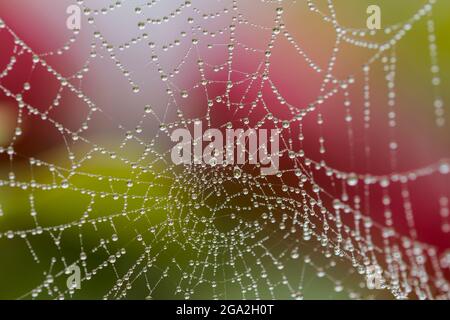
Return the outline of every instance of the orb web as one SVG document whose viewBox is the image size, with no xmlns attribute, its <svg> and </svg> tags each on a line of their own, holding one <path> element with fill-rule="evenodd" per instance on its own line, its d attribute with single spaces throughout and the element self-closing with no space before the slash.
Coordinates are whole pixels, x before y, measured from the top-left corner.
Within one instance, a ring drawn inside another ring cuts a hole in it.
<svg viewBox="0 0 450 320">
<path fill-rule="evenodd" d="M 434 0 L 427 1 L 407 20 L 380 30 L 352 29 L 342 22 L 332 1 L 252 1 L 271 18 L 263 24 L 255 21 L 244 1 L 176 1 L 166 6 L 160 1 L 113 1 L 102 7 L 88 0 L 78 1 L 87 22 L 61 48 L 45 53 L 36 52 L 2 19 L 0 23 L 0 35 L 6 38 L 0 55 L 9 55 L 0 73 L 0 89 L 14 109 L 15 126 L 12 137 L 0 147 L 1 164 L 0 177 L 0 219 L 6 219 L 0 230 L 0 239 L 5 257 L 20 265 L 15 276 L 23 292 L 9 298 L 41 299 L 102 298 L 190 299 L 369 298 L 449 298 L 448 259 L 442 258 L 440 249 L 419 239 L 412 188 L 430 178 L 441 182 L 442 195 L 434 200 L 443 233 L 450 232 L 448 217 L 448 158 L 441 158 L 425 166 L 407 170 L 399 170 L 401 110 L 397 110 L 397 78 L 405 79 L 396 68 L 403 55 L 398 48 L 407 35 L 417 28 L 426 29 L 425 45 L 429 50 L 428 85 L 434 96 L 425 107 L 434 118 L 430 121 L 440 130 L 447 128 L 433 14 Z M 190 128 L 199 121 L 207 128 L 277 129 L 280 134 L 280 169 L 274 176 L 261 175 L 259 166 L 247 162 L 242 165 L 209 163 L 175 166 L 171 160 L 171 132 L 178 128 Z M 313 98 L 305 103 L 285 94 L 289 77 L 281 81 L 272 66 L 280 45 L 294 51 L 295 59 L 288 63 L 304 65 L 315 88 Z M 317 53 L 297 38 L 284 17 L 297 9 L 318 20 L 333 40 L 327 59 L 314 58 Z M 110 90 L 123 90 L 136 96 L 151 92 L 147 103 L 130 101 L 127 105 L 101 105 L 102 97 L 86 84 L 86 77 L 105 82 L 110 74 L 119 74 L 122 81 L 111 85 Z M 384 174 L 370 173 L 373 142 L 369 137 L 377 120 L 388 126 L 389 143 L 384 150 L 389 160 Z M 49 128 L 50 142 L 32 139 L 32 144 L 62 144 L 56 153 L 23 154 L 18 145 L 30 126 Z M 70 54 L 81 37 L 89 40 L 89 51 L 77 71 L 68 75 L 48 61 Z M 55 84 L 50 105 L 37 105 L 29 100 L 41 76 Z M 348 47 L 363 51 L 367 57 L 358 67 L 337 71 L 338 64 Z M 104 23 L 122 16 L 130 16 L 134 27 L 119 29 L 122 42 L 110 40 Z M 330 165 L 327 157 L 332 143 L 341 143 L 349 170 Z M 71 265 L 81 268 L 80 288 L 67 286 Z M 380 289 L 368 289 L 367 278 L 374 268 L 382 273 Z M 385 91 L 380 92 L 372 79 L 377 72 L 383 72 Z M 343 142 L 329 137 L 330 127 L 344 133 Z M 19 89 L 7 80 L 15 76 L 23 80 Z M 105 76 L 98 75 L 97 63 L 108 69 Z M 263 36 L 252 39 L 241 30 L 248 30 Z M 63 114 L 75 110 L 78 115 L 70 119 Z M 139 116 L 127 118 L 124 109 Z M 20 67 L 21 62 L 30 65 L 26 72 Z M 143 59 L 138 69 L 133 59 Z M 334 121 L 344 126 L 333 128 Z"/>
</svg>

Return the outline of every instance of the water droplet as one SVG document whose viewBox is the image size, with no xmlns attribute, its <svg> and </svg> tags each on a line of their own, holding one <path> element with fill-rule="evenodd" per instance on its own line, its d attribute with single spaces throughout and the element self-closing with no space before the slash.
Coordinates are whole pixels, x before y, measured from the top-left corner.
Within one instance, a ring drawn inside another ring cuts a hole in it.
<svg viewBox="0 0 450 320">
<path fill-rule="evenodd" d="M 291 252 L 291 258 L 294 259 L 298 259 L 300 255 L 298 251 L 298 248 L 294 248 Z"/>
<path fill-rule="evenodd" d="M 63 189 L 67 189 L 69 186 L 69 182 L 67 180 L 63 180 L 61 184 L 61 186 Z"/>
<path fill-rule="evenodd" d="M 443 163 L 441 164 L 440 164 L 439 168 L 439 172 L 442 174 L 448 174 L 450 171 L 450 165 L 447 163 Z"/>
<path fill-rule="evenodd" d="M 235 167 L 233 171 L 234 178 L 239 179 L 241 177 L 242 173 L 240 168 L 239 167 Z"/>
<path fill-rule="evenodd" d="M 336 293 L 337 292 L 341 292 L 343 290 L 343 286 L 341 285 L 336 285 L 334 289 Z"/>
<path fill-rule="evenodd" d="M 350 186 L 356 186 L 358 182 L 358 176 L 354 173 L 350 173 L 347 178 L 347 184 Z"/>
</svg>

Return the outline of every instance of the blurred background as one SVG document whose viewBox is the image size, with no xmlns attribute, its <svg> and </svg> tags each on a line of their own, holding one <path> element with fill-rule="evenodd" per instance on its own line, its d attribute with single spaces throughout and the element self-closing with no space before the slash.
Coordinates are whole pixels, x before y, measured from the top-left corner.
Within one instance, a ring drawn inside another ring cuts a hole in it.
<svg viewBox="0 0 450 320">
<path fill-rule="evenodd" d="M 248 1 L 80 1 L 0 1 L 0 299 L 115 299 L 255 298 L 304 299 L 447 298 L 450 260 L 449 175 L 450 129 L 447 108 L 450 92 L 450 3 L 444 0 Z M 240 167 L 238 178 L 232 166 L 179 167 L 170 162 L 171 130 L 178 127 L 192 128 L 192 120 L 201 120 L 205 127 L 281 128 L 281 174 L 263 178 L 252 164 Z M 385 271 L 386 287 L 378 290 L 367 289 L 365 272 L 374 263 Z M 381 30 L 369 31 L 366 26 L 368 6 L 376 4 L 381 8 Z M 67 288 L 67 268 L 74 264 L 81 268 L 81 289 Z M 80 7 L 81 30 L 68 29 L 69 5 Z"/>
</svg>

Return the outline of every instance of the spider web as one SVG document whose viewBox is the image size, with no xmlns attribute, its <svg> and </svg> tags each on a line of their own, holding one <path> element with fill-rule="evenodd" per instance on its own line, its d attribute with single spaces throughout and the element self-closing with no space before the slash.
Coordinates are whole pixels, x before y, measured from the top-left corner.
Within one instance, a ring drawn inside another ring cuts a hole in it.
<svg viewBox="0 0 450 320">
<path fill-rule="evenodd" d="M 409 20 L 378 30 L 353 29 L 340 24 L 333 1 L 254 1 L 262 9 L 272 13 L 271 20 L 260 25 L 242 11 L 248 4 L 237 0 L 204 2 L 178 1 L 165 8 L 160 1 L 114 1 L 100 8 L 94 1 L 77 1 L 88 22 L 59 50 L 38 54 L 1 19 L 0 35 L 8 37 L 13 48 L 0 77 L 0 89 L 14 106 L 16 118 L 13 137 L 0 150 L 2 161 L 0 181 L 0 214 L 5 223 L 1 226 L 2 264 L 9 265 L 2 282 L 13 276 L 24 292 L 8 298 L 42 299 L 99 298 L 109 299 L 142 298 L 274 299 L 281 298 L 449 298 L 448 276 L 438 248 L 419 240 L 410 190 L 428 178 L 443 181 L 443 196 L 432 200 L 440 205 L 442 231 L 448 233 L 448 201 L 445 195 L 450 162 L 445 158 L 423 167 L 405 171 L 398 170 L 397 76 L 398 46 L 410 31 L 426 26 L 431 72 L 429 83 L 433 96 L 431 112 L 437 128 L 446 128 L 433 15 L 434 0 L 427 1 Z M 274 176 L 261 175 L 258 165 L 209 164 L 177 166 L 172 163 L 170 133 L 177 128 L 189 128 L 200 121 L 204 128 L 277 128 L 280 133 L 280 171 Z M 327 163 L 327 117 L 337 100 L 344 112 L 342 123 L 351 168 L 357 168 L 358 153 L 368 163 L 373 156 L 369 136 L 376 114 L 383 111 L 390 138 L 388 153 L 390 173 L 380 175 L 339 169 Z M 319 84 L 311 101 L 302 104 L 283 95 L 283 84 L 273 79 L 271 66 L 280 38 L 295 50 L 296 63 L 305 65 Z M 138 97 L 148 89 L 156 96 L 145 104 L 129 102 L 129 110 L 140 109 L 138 118 L 127 119 L 114 108 L 97 103 L 85 79 L 96 72 L 96 63 L 104 63 L 127 82 L 113 85 Z M 333 31 L 334 44 L 325 64 L 312 57 L 283 20 L 286 14 L 299 7 Z M 29 124 L 47 127 L 49 137 L 65 147 L 56 154 L 20 152 L 20 140 Z M 90 53 L 78 71 L 67 77 L 49 60 L 68 54 L 81 36 L 90 39 Z M 110 41 L 101 22 L 118 13 L 133 17 L 133 28 L 121 28 L 129 40 L 119 44 Z M 364 63 L 343 77 L 336 70 L 340 52 L 346 45 L 369 53 Z M 36 73 L 58 84 L 50 106 L 44 107 L 31 103 L 28 97 L 35 89 Z M 8 81 L 23 60 L 31 64 L 18 91 L 8 87 Z M 365 280 L 374 266 L 382 271 L 382 289 L 369 290 Z M 81 288 L 66 287 L 71 265 L 81 267 Z M 267 36 L 262 47 L 239 33 L 244 27 Z M 378 92 L 371 79 L 378 69 L 385 73 L 386 92 Z M 128 71 L 137 55 L 146 59 L 144 70 Z M 376 109 L 373 97 L 385 94 L 387 109 Z M 165 35 L 148 30 L 160 25 L 170 31 Z M 374 194 L 381 194 L 381 208 L 373 206 Z M 75 111 L 83 116 L 69 119 L 62 114 Z M 313 126 L 313 139 L 307 136 Z M 308 151 L 312 143 L 316 151 Z M 177 55 L 178 46 L 184 53 Z"/>
</svg>

